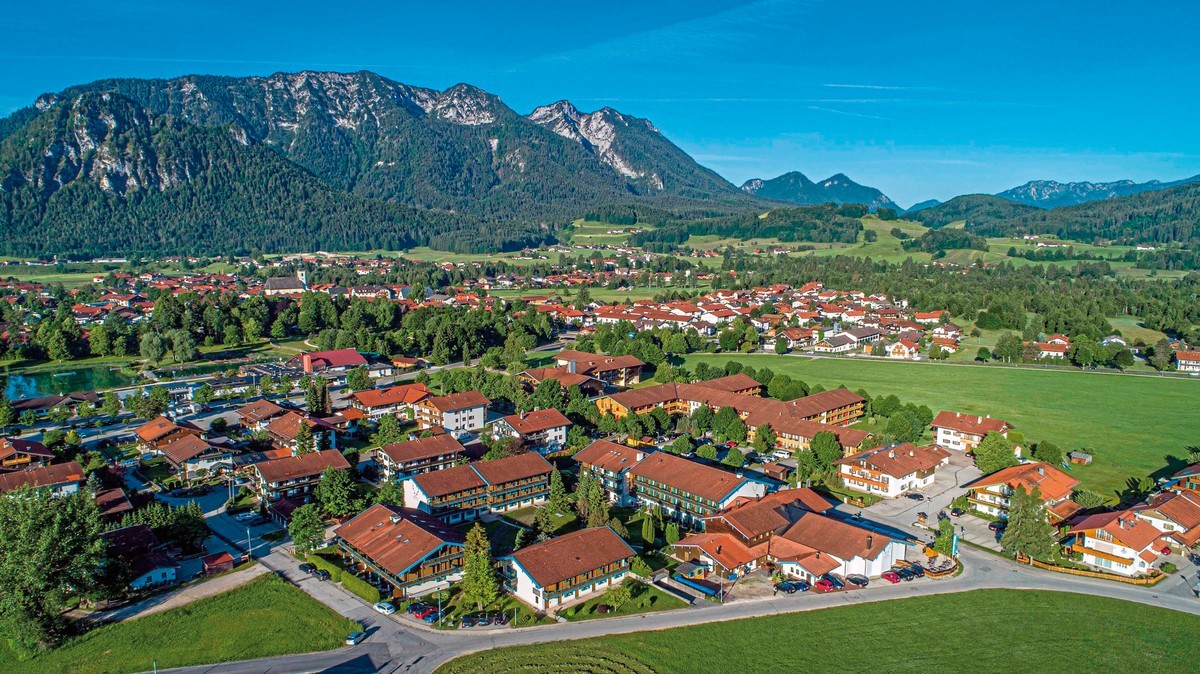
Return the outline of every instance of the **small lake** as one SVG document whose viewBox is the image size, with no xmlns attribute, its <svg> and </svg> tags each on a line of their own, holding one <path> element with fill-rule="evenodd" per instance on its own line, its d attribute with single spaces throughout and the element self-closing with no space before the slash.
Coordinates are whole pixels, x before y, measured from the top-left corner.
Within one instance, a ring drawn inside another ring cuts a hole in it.
<svg viewBox="0 0 1200 674">
<path fill-rule="evenodd" d="M 133 383 L 133 378 L 124 374 L 117 370 L 104 367 L 93 367 L 55 372 L 43 372 L 7 375 L 4 388 L 5 394 L 10 400 L 24 399 L 50 395 L 127 386 Z"/>
</svg>

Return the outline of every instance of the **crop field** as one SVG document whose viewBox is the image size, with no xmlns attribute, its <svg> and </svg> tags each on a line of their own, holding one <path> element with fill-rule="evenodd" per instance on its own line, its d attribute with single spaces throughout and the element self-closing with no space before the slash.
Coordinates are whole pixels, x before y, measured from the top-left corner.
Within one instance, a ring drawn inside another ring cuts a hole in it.
<svg viewBox="0 0 1200 674">
<path fill-rule="evenodd" d="M 982 590 L 972 592 L 931 596 L 629 634 L 490 650 L 454 660 L 438 669 L 438 674 L 490 674 L 494 672 L 617 674 L 694 674 L 698 672 L 743 672 L 747 674 L 800 671 L 930 673 L 968 670 L 983 673 L 1020 671 L 1193 672 L 1200 645 L 1193 637 L 1200 628 L 1200 617 L 1159 608 L 1093 596 L 1041 591 Z M 917 632 L 901 636 L 897 627 L 908 625 Z"/>
<path fill-rule="evenodd" d="M 872 395 L 895 394 L 903 401 L 927 405 L 935 411 L 946 410 L 997 417 L 1008 421 L 1030 441 L 1050 440 L 1066 451 L 1087 448 L 1096 458 L 1091 466 L 1073 466 L 1070 472 L 1088 488 L 1111 498 L 1123 488 L 1129 476 L 1160 475 L 1170 467 L 1182 468 L 1182 458 L 1167 461 L 1166 457 L 1186 457 L 1188 445 L 1196 445 L 1200 436 L 1200 414 L 1196 414 L 1196 400 L 1200 393 L 1200 380 L 1140 375 L 874 360 L 843 358 L 817 358 L 769 355 L 692 355 L 685 359 L 690 369 L 702 361 L 718 367 L 732 359 L 760 370 L 764 367 L 828 389 L 842 384 L 853 390 L 864 389 Z"/>
</svg>

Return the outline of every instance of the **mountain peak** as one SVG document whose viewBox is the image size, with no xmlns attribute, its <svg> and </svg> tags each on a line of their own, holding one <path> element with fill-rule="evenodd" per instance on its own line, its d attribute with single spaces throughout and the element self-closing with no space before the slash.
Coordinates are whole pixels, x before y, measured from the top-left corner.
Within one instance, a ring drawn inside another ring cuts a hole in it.
<svg viewBox="0 0 1200 674">
<path fill-rule="evenodd" d="M 872 210 L 882 207 L 896 207 L 891 199 L 876 189 L 860 185 L 842 173 L 838 173 L 818 183 L 812 181 L 801 172 L 792 171 L 771 179 L 752 179 L 743 184 L 741 189 L 761 197 L 804 204 L 835 203 L 864 203 Z"/>
<path fill-rule="evenodd" d="M 1129 179 L 1106 182 L 1081 181 L 1065 183 L 1053 180 L 1034 180 L 995 195 L 1015 202 L 1047 209 L 1060 207 L 1160 190 L 1200 181 L 1200 175 L 1180 180 L 1167 182 L 1156 180 L 1139 183 Z"/>
</svg>

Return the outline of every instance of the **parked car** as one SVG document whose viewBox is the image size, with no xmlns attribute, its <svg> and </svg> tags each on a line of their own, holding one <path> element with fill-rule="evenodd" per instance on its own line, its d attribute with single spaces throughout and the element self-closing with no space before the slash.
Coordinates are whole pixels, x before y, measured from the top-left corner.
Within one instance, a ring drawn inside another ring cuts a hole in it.
<svg viewBox="0 0 1200 674">
<path fill-rule="evenodd" d="M 898 574 L 892 571 L 886 571 L 881 574 L 881 578 L 893 584 L 900 583 L 902 579 Z"/>
<path fill-rule="evenodd" d="M 925 571 L 921 565 L 917 563 L 912 563 L 908 568 L 909 571 L 917 577 L 925 577 Z"/>
<path fill-rule="evenodd" d="M 428 616 L 438 613 L 436 607 L 427 606 L 415 614 L 413 614 L 415 618 L 423 620 Z"/>
<path fill-rule="evenodd" d="M 500 611 L 502 612 L 497 612 L 491 616 L 492 623 L 498 626 L 502 626 L 507 625 L 510 619 L 507 613 Z"/>
<path fill-rule="evenodd" d="M 1006 527 L 1006 523 L 1001 521 L 993 521 L 988 524 L 988 529 L 994 532 L 1002 532 Z"/>
<path fill-rule="evenodd" d="M 331 575 L 329 572 L 322 569 L 319 569 L 313 572 L 313 577 L 322 582 L 327 581 L 331 579 Z"/>
<path fill-rule="evenodd" d="M 910 581 L 915 578 L 915 574 L 905 567 L 899 567 L 895 566 L 890 570 L 899 576 L 904 581 Z"/>
<path fill-rule="evenodd" d="M 441 618 L 443 614 L 435 609 L 433 611 L 427 614 L 420 619 L 429 624 L 434 624 Z"/>
<path fill-rule="evenodd" d="M 246 522 L 250 520 L 254 519 L 258 516 L 252 511 L 246 511 L 236 514 L 234 517 L 235 520 L 241 522 Z"/>
<path fill-rule="evenodd" d="M 374 610 L 384 615 L 393 615 L 396 611 L 395 606 L 389 602 L 379 602 L 373 605 Z"/>
<path fill-rule="evenodd" d="M 799 579 L 791 581 L 796 588 L 800 592 L 806 592 L 812 587 L 806 580 Z"/>
<path fill-rule="evenodd" d="M 410 614 L 416 614 L 428 608 L 429 608 L 429 604 L 422 602 L 412 602 L 407 608 L 407 612 Z"/>
<path fill-rule="evenodd" d="M 786 594 L 792 594 L 798 591 L 793 583 L 788 581 L 784 581 L 776 584 L 774 588 L 778 592 L 783 592 Z"/>
<path fill-rule="evenodd" d="M 345 644 L 349 646 L 353 646 L 362 642 L 367 636 L 365 632 L 357 631 L 348 635 L 345 640 Z"/>
<path fill-rule="evenodd" d="M 905 494 L 905 497 L 912 500 L 920 501 L 924 501 L 925 497 L 922 493 L 918 492 L 914 492 L 910 491 Z"/>
<path fill-rule="evenodd" d="M 965 514 L 965 510 L 961 508 L 956 507 L 951 509 L 950 514 L 955 517 L 961 516 Z"/>
<path fill-rule="evenodd" d="M 823 592 L 828 592 L 832 591 L 836 589 L 833 583 L 829 580 L 825 578 L 822 578 L 817 580 L 814 584 L 815 588 Z"/>
<path fill-rule="evenodd" d="M 792 457 L 792 453 L 786 450 L 780 450 L 776 450 L 770 455 L 774 458 L 780 460 L 784 460 Z"/>
<path fill-rule="evenodd" d="M 854 574 L 846 576 L 846 582 L 857 587 L 864 588 L 868 586 L 869 580 L 867 576 L 858 574 Z"/>
<path fill-rule="evenodd" d="M 474 616 L 469 614 L 465 614 L 461 617 L 460 624 L 460 628 L 468 628 L 476 626 L 477 622 Z"/>
<path fill-rule="evenodd" d="M 309 563 L 304 563 L 299 565 L 298 570 L 307 574 L 312 574 L 316 569 L 316 565 Z"/>
<path fill-rule="evenodd" d="M 474 616 L 477 626 L 490 626 L 493 622 L 492 618 L 490 614 L 486 612 L 480 612 Z"/>
<path fill-rule="evenodd" d="M 836 574 L 832 573 L 829 573 L 822 577 L 828 580 L 832 583 L 835 588 L 840 590 L 845 588 L 845 582 L 843 578 Z"/>
</svg>

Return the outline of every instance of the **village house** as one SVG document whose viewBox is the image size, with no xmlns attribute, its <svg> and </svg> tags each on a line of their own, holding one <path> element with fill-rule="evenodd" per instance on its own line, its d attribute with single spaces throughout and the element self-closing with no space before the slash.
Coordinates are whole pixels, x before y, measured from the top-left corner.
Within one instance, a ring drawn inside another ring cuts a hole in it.
<svg viewBox="0 0 1200 674">
<path fill-rule="evenodd" d="M 555 357 L 557 366 L 566 368 L 569 373 L 586 375 L 597 379 L 609 386 L 628 387 L 640 383 L 642 370 L 645 365 L 643 361 L 631 355 L 619 356 L 608 356 L 566 349 L 559 352 Z"/>
<path fill-rule="evenodd" d="M 426 385 L 420 382 L 394 386 L 384 389 L 370 389 L 353 393 L 349 396 L 351 407 L 362 411 L 370 420 L 375 421 L 384 416 L 406 414 L 410 418 L 415 415 L 414 406 L 422 400 L 433 395 Z"/>
<path fill-rule="evenodd" d="M 1174 353 L 1174 358 L 1177 370 L 1183 372 L 1200 372 L 1200 351 L 1185 351 L 1181 350 Z"/>
<path fill-rule="evenodd" d="M 327 469 L 338 470 L 347 470 L 351 467 L 345 458 L 339 451 L 331 449 L 323 451 L 274 459 L 253 464 L 251 468 L 252 486 L 261 499 L 274 501 L 284 497 L 301 502 L 307 502 L 322 475 Z"/>
<path fill-rule="evenodd" d="M 165 446 L 189 436 L 197 436 L 203 439 L 207 437 L 207 433 L 190 422 L 175 422 L 162 416 L 160 416 L 136 428 L 135 433 L 139 441 L 139 448 L 142 453 L 149 454 L 160 453 Z"/>
<path fill-rule="evenodd" d="M 506 416 L 493 423 L 492 428 L 493 439 L 515 438 L 532 449 L 541 453 L 553 453 L 566 445 L 568 429 L 574 424 L 557 409 L 549 408 Z"/>
<path fill-rule="evenodd" d="M 845 457 L 836 462 L 839 467 L 839 473 L 845 487 L 852 490 L 888 498 L 896 498 L 910 491 L 919 491 L 933 484 L 937 469 L 949 463 L 950 452 L 936 445 L 917 447 L 908 442 L 868 450 Z"/>
<path fill-rule="evenodd" d="M 739 499 L 723 510 L 706 517 L 703 533 L 692 534 L 679 541 L 675 547 L 679 558 L 701 565 L 704 575 L 713 575 L 722 580 L 734 579 L 767 565 L 773 566 L 786 576 L 813 581 L 827 573 L 856 574 L 877 577 L 904 556 L 903 543 L 888 536 L 828 515 L 834 505 L 811 489 L 802 488 L 777 492 L 757 498 Z"/>
<path fill-rule="evenodd" d="M 274 418 L 287 412 L 288 410 L 267 399 L 260 399 L 236 409 L 239 425 L 249 431 L 262 430 Z"/>
<path fill-rule="evenodd" d="M 1162 492 L 1143 503 L 1130 508 L 1131 513 L 1163 532 L 1164 538 L 1176 546 L 1183 548 L 1191 548 L 1200 542 L 1200 493 L 1188 490 L 1181 490 L 1177 492 Z"/>
<path fill-rule="evenodd" d="M 988 432 L 995 432 L 1007 437 L 1008 430 L 1013 427 L 1005 421 L 988 416 L 966 415 L 954 412 L 941 411 L 930 424 L 935 434 L 935 443 L 944 448 L 961 451 L 974 450 Z"/>
<path fill-rule="evenodd" d="M 891 344 L 887 348 L 887 354 L 889 358 L 896 359 L 902 359 L 917 360 L 920 354 L 920 348 L 918 344 L 908 339 L 901 339 Z"/>
<path fill-rule="evenodd" d="M 1169 553 L 1169 548 L 1162 539 L 1163 533 L 1151 524 L 1128 511 L 1115 511 L 1088 516 L 1075 523 L 1067 532 L 1075 537 L 1070 543 L 1071 551 L 1082 556 L 1083 562 L 1107 571 L 1129 577 L 1148 573 L 1161 554 Z"/>
<path fill-rule="evenodd" d="M 642 508 L 649 509 L 661 508 L 665 517 L 690 527 L 703 529 L 705 517 L 723 509 L 739 497 L 760 496 L 766 492 L 765 485 L 751 481 L 745 477 L 664 452 L 655 452 L 646 457 L 630 471 L 632 493 Z"/>
<path fill-rule="evenodd" d="M 54 452 L 45 447 L 42 443 L 38 442 L 3 436 L 0 440 L 0 471 L 26 470 L 30 468 L 46 466 L 55 458 Z"/>
<path fill-rule="evenodd" d="M 401 481 L 417 474 L 441 470 L 457 464 L 465 458 L 465 448 L 451 435 L 443 433 L 427 437 L 386 444 L 376 449 L 376 462 L 379 466 L 382 480 Z"/>
<path fill-rule="evenodd" d="M 482 428 L 486 421 L 486 411 L 490 401 L 478 391 L 469 391 L 425 398 L 416 404 L 416 415 L 419 428 L 423 429 L 442 428 L 449 432 L 470 431 Z"/>
<path fill-rule="evenodd" d="M 554 467 L 539 454 L 529 452 L 490 461 L 482 461 L 415 475 L 403 480 L 405 505 L 431 514 L 451 523 L 474 520 L 485 512 L 502 512 L 543 502 L 549 493 L 549 479 Z"/>
<path fill-rule="evenodd" d="M 141 524 L 109 531 L 99 534 L 106 544 L 106 554 L 109 560 L 115 560 L 128 569 L 131 579 L 128 586 L 135 591 L 170 585 L 178 581 L 178 572 L 179 566 L 161 551 L 162 544 L 147 524 Z"/>
<path fill-rule="evenodd" d="M 288 449 L 294 454 L 300 451 L 299 442 L 301 435 L 301 426 L 308 426 L 312 439 L 312 448 L 319 450 L 335 449 L 337 445 L 336 428 L 331 424 L 323 419 L 307 416 L 297 411 L 288 411 L 271 419 L 265 426 L 265 430 L 269 436 L 274 447 L 281 449 Z"/>
<path fill-rule="evenodd" d="M 518 376 L 524 385 L 531 390 L 543 381 L 550 380 L 557 381 L 564 390 L 572 386 L 578 386 L 583 393 L 588 396 L 593 396 L 601 394 L 605 388 L 604 382 L 587 375 L 569 372 L 567 367 L 554 367 L 552 368 L 535 368 L 523 371 Z"/>
<path fill-rule="evenodd" d="M 628 575 L 631 562 L 636 554 L 623 539 L 606 526 L 583 529 L 527 546 L 500 560 L 502 565 L 505 589 L 537 611 L 548 611 L 607 590 L 619 584 Z"/>
<path fill-rule="evenodd" d="M 992 517 L 1007 519 L 1011 495 L 1020 486 L 1028 492 L 1038 489 L 1051 522 L 1063 521 L 1079 511 L 1079 506 L 1069 499 L 1079 481 L 1045 462 L 1030 462 L 1006 468 L 978 479 L 967 485 L 967 497 L 972 508 Z"/>
<path fill-rule="evenodd" d="M 377 503 L 335 529 L 334 539 L 345 567 L 385 592 L 388 597 L 399 599 L 421 596 L 462 578 L 464 535 L 440 520 L 418 510 Z"/>
<path fill-rule="evenodd" d="M 573 456 L 574 460 L 580 464 L 580 476 L 587 474 L 598 480 L 605 492 L 609 501 L 620 507 L 628 507 L 636 504 L 637 500 L 631 490 L 630 471 L 648 455 L 643 451 L 606 440 L 596 440 Z"/>
<path fill-rule="evenodd" d="M 296 368 L 307 374 L 343 374 L 355 368 L 368 365 L 368 361 L 356 349 L 349 348 L 326 351 L 300 353 L 292 358 L 286 363 L 290 367 Z"/>
<path fill-rule="evenodd" d="M 177 441 L 165 445 L 160 451 L 174 471 L 178 473 L 183 480 L 188 481 L 201 478 L 232 467 L 232 452 L 229 448 L 215 445 L 197 435 L 187 435 Z"/>
<path fill-rule="evenodd" d="M 266 296 L 283 295 L 299 295 L 304 293 L 307 289 L 306 277 L 305 272 L 301 271 L 294 276 L 273 277 L 266 279 L 263 285 L 263 294 Z"/>
<path fill-rule="evenodd" d="M 48 488 L 54 496 L 66 496 L 77 492 L 82 488 L 86 480 L 86 474 L 77 460 L 64 463 L 51 465 L 25 470 L 0 473 L 0 495 L 22 487 L 37 489 Z"/>
<path fill-rule="evenodd" d="M 1174 491 L 1181 491 L 1186 490 L 1200 492 L 1200 462 L 1187 466 L 1170 477 L 1164 487 Z"/>
</svg>

